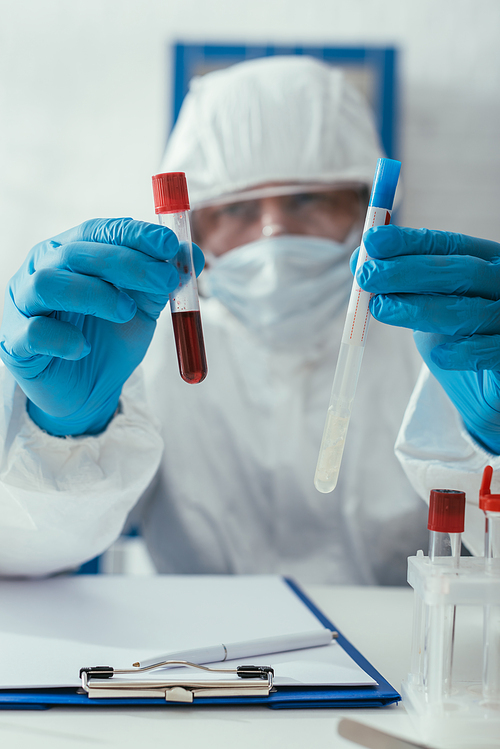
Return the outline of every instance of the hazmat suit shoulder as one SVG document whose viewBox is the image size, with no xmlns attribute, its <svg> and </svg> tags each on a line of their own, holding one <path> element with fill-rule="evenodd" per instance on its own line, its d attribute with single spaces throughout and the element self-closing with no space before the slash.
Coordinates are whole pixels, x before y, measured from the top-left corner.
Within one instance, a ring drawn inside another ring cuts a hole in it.
<svg viewBox="0 0 500 749">
<path fill-rule="evenodd" d="M 476 442 L 467 431 L 457 410 L 442 387 L 424 364 L 408 404 L 397 440 L 395 450 L 402 467 L 415 489 L 427 503 L 431 489 L 456 489 L 466 492 L 466 517 L 464 542 L 473 555 L 482 555 L 484 542 L 484 513 L 478 508 L 479 492 L 483 469 L 490 464 L 496 472 L 500 471 L 500 456 L 492 455 Z M 500 492 L 499 479 L 493 474 L 492 492 Z"/>
</svg>

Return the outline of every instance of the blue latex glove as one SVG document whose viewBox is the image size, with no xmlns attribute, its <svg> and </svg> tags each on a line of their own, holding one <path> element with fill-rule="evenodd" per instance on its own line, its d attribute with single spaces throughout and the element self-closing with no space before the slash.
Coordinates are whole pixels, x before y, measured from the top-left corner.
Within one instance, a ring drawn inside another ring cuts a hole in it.
<svg viewBox="0 0 500 749">
<path fill-rule="evenodd" d="M 121 218 L 90 220 L 34 247 L 8 286 L 0 338 L 0 356 L 27 396 L 29 416 L 42 428 L 53 435 L 97 434 L 104 429 L 115 413 L 123 384 L 143 359 L 153 335 L 157 319 L 168 300 L 168 294 L 178 286 L 179 275 L 171 261 L 178 251 L 178 239 L 168 228 L 157 225 Z M 195 246 L 194 256 L 198 274 L 203 266 L 203 254 Z"/>
<path fill-rule="evenodd" d="M 375 294 L 370 303 L 371 312 L 376 319 L 387 324 L 412 328 L 417 347 L 431 371 L 441 384 L 460 413 L 470 434 L 490 452 L 500 455 L 500 243 L 462 235 L 423 229 L 408 229 L 391 225 L 368 230 L 364 237 L 365 245 L 370 258 L 357 273 L 357 281 L 363 289 Z"/>
</svg>

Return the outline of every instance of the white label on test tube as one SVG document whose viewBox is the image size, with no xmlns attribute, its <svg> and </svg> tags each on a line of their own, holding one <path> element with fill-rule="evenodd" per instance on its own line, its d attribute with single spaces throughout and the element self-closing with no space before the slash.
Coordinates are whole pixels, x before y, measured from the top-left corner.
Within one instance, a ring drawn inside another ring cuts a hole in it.
<svg viewBox="0 0 500 749">
<path fill-rule="evenodd" d="M 175 259 L 171 260 L 179 274 L 179 285 L 170 295 L 170 304 L 172 313 L 191 311 L 196 311 L 200 310 L 196 276 L 194 270 L 190 225 L 187 211 L 182 211 L 177 213 L 159 214 L 158 218 L 160 223 L 173 231 L 179 239 L 179 250 Z"/>
<path fill-rule="evenodd" d="M 352 345 L 364 346 L 366 341 L 366 335 L 370 316 L 369 303 L 372 295 L 361 289 L 354 278 L 348 306 L 345 325 L 341 342 Z M 369 229 L 378 226 L 390 224 L 391 210 L 370 206 L 367 212 L 363 231 L 363 235 Z M 362 239 L 357 263 L 356 272 L 369 257 Z"/>
</svg>

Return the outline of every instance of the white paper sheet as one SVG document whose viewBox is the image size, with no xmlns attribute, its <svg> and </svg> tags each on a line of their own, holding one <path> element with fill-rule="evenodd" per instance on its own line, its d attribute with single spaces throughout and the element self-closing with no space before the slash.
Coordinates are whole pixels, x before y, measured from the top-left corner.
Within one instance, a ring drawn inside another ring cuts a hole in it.
<svg viewBox="0 0 500 749">
<path fill-rule="evenodd" d="M 265 576 L 172 576 L 128 577 L 98 575 L 57 578 L 42 581 L 0 582 L 0 688 L 22 688 L 79 686 L 79 667 L 101 665 L 128 668 L 135 661 L 175 650 L 310 631 L 323 626 L 281 578 Z M 372 685 L 376 683 L 347 654 L 337 643 L 326 646 L 250 659 L 258 665 L 270 665 L 275 668 L 277 684 L 335 685 Z"/>
</svg>

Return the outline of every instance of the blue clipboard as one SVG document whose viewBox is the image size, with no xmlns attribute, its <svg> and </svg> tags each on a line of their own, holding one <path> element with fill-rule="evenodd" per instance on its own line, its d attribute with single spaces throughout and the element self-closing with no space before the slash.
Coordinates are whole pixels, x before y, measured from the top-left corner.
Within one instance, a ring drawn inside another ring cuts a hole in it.
<svg viewBox="0 0 500 749">
<path fill-rule="evenodd" d="M 320 707 L 331 708 L 380 707 L 401 701 L 401 696 L 343 635 L 340 631 L 337 641 L 355 662 L 377 682 L 377 686 L 341 687 L 311 687 L 279 686 L 267 697 L 206 697 L 189 705 L 185 705 L 185 709 L 191 709 L 199 705 L 264 705 L 272 709 L 291 708 L 315 708 Z M 135 698 L 120 698 L 92 699 L 75 688 L 53 688 L 51 689 L 38 689 L 0 690 L 0 709 L 47 709 L 53 706 L 79 706 L 104 707 L 121 705 L 179 707 L 179 703 L 167 702 L 163 699 Z M 286 583 L 297 596 L 325 627 L 332 630 L 337 629 L 308 597 L 293 580 L 285 578 Z"/>
</svg>

